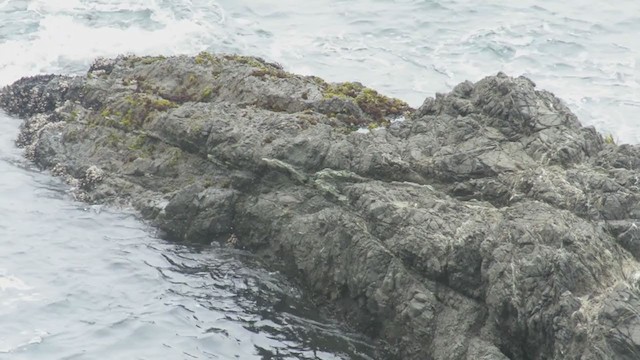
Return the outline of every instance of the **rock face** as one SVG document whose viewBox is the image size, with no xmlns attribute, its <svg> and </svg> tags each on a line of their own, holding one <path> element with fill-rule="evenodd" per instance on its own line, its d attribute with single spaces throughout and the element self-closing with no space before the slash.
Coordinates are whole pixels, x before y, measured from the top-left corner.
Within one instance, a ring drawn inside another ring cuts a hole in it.
<svg viewBox="0 0 640 360">
<path fill-rule="evenodd" d="M 0 106 L 7 112 L 26 119 L 18 142 L 34 162 L 71 182 L 80 200 L 132 205 L 176 241 L 221 242 L 255 251 L 268 265 L 297 279 L 319 303 L 353 326 L 380 341 L 380 348 L 389 351 L 385 359 L 640 359 L 640 231 L 635 221 L 640 217 L 640 147 L 612 144 L 591 128 L 583 127 L 564 104 L 549 92 L 536 90 L 531 80 L 498 74 L 475 83 L 463 82 L 450 93 L 427 99 L 417 111 L 356 83 L 328 84 L 318 78 L 296 76 L 258 58 L 204 54 L 193 57 L 125 57 L 97 60 L 85 77 L 43 76 L 22 79 L 0 91 Z M 406 121 L 388 121 L 404 114 Z M 353 131 L 359 127 L 370 127 L 372 131 Z"/>
</svg>

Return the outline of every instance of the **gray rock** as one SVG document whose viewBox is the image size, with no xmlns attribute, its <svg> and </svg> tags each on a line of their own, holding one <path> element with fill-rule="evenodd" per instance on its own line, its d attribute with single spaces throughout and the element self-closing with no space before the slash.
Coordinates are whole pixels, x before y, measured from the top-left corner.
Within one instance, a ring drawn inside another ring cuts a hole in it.
<svg viewBox="0 0 640 360">
<path fill-rule="evenodd" d="M 357 83 L 329 84 L 317 78 L 297 76 L 259 58 L 203 53 L 195 57 L 124 57 L 97 60 L 85 77 L 43 76 L 23 79 L 0 91 L 0 107 L 25 120 L 18 143 L 36 163 L 69 180 L 83 201 L 132 205 L 175 241 L 216 242 L 252 250 L 272 269 L 282 271 L 302 283 L 314 300 L 357 329 L 380 341 L 381 359 L 636 359 L 640 350 L 639 233 L 637 223 L 640 213 L 639 182 L 640 150 L 637 146 L 609 144 L 592 128 L 583 128 L 568 108 L 551 93 L 537 90 L 531 80 L 500 75 L 458 85 L 451 93 L 430 98 L 415 112 L 399 100 L 390 99 Z M 402 114 L 407 120 L 389 125 L 389 120 Z M 373 128 L 368 132 L 354 132 L 358 126 Z"/>
</svg>

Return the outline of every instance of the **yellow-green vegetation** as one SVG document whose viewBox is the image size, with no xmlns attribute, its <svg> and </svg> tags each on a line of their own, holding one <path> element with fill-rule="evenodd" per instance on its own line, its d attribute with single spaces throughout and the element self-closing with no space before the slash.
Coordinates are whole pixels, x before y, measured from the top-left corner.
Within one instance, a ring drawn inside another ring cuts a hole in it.
<svg viewBox="0 0 640 360">
<path fill-rule="evenodd" d="M 261 59 L 256 58 L 254 57 L 239 55 L 223 55 L 223 58 L 227 60 L 245 64 L 249 65 L 253 67 L 258 68 L 265 67 L 266 63 Z"/>
<path fill-rule="evenodd" d="M 616 144 L 615 140 L 612 134 L 608 134 L 604 136 L 603 139 L 606 144 Z"/>
<path fill-rule="evenodd" d="M 194 59 L 195 63 L 199 65 L 211 65 L 217 63 L 219 63 L 219 59 L 215 56 L 205 51 L 203 51 L 196 55 Z"/>
<path fill-rule="evenodd" d="M 155 150 L 155 146 L 152 139 L 143 134 L 139 134 L 128 147 L 129 150 L 138 152 L 139 157 L 151 157 L 151 156 Z"/>
<path fill-rule="evenodd" d="M 189 129 L 190 133 L 194 134 L 198 134 L 203 132 L 204 128 L 204 122 L 205 121 L 200 118 L 193 118 L 191 122 L 189 124 Z"/>
<path fill-rule="evenodd" d="M 132 109 L 129 109 L 121 119 L 120 118 L 119 124 L 123 127 L 127 129 L 131 129 L 134 125 L 134 114 Z"/>
<path fill-rule="evenodd" d="M 359 126 L 355 124 L 349 124 L 345 126 L 337 126 L 335 127 L 335 131 L 346 135 L 356 131 L 359 129 Z"/>
<path fill-rule="evenodd" d="M 359 83 L 353 82 L 343 82 L 345 83 L 326 84 L 323 95 L 327 99 L 331 98 L 336 97 L 343 99 L 355 99 L 362 91 L 365 87 Z"/>
<path fill-rule="evenodd" d="M 274 64 L 269 63 L 259 58 L 247 56 L 237 55 L 224 55 L 223 58 L 227 60 L 248 65 L 255 68 L 250 75 L 260 77 L 270 76 L 280 78 L 286 78 L 292 75 L 282 70 L 281 66 Z"/>
<path fill-rule="evenodd" d="M 206 101 L 211 99 L 213 93 L 213 89 L 210 87 L 206 87 L 202 92 L 201 96 L 200 97 L 200 101 Z"/>
<path fill-rule="evenodd" d="M 254 70 L 251 74 L 252 76 L 261 77 L 270 76 L 280 78 L 286 78 L 290 76 L 288 73 L 280 69 L 275 68 L 273 67 L 265 66 L 265 67 Z"/>
<path fill-rule="evenodd" d="M 132 56 L 127 59 L 128 64 L 132 66 L 139 63 L 146 65 L 152 64 L 159 61 L 164 60 L 167 58 L 163 56 L 141 56 L 143 57 L 136 56 Z"/>
<path fill-rule="evenodd" d="M 77 121 L 78 117 L 78 112 L 75 110 L 72 110 L 67 118 L 68 123 L 69 122 L 73 122 Z"/>
<path fill-rule="evenodd" d="M 125 130 L 139 129 L 148 121 L 151 115 L 157 112 L 162 112 L 178 106 L 177 104 L 169 100 L 151 96 L 147 94 L 132 94 L 123 98 L 124 101 L 118 101 L 108 107 L 103 108 L 99 113 L 103 119 L 99 120 L 102 125 L 121 128 Z"/>
<path fill-rule="evenodd" d="M 122 139 L 114 132 L 118 130 L 115 130 L 108 135 L 107 134 L 106 140 L 106 144 L 112 147 L 115 147 L 119 145 L 122 140 Z"/>
<path fill-rule="evenodd" d="M 205 179 L 202 184 L 205 188 L 209 188 L 215 186 L 215 182 L 214 181 L 210 179 Z"/>
<path fill-rule="evenodd" d="M 324 89 L 326 89 L 329 85 L 325 80 L 319 77 L 311 75 L 306 77 L 315 83 L 319 86 Z"/>
<path fill-rule="evenodd" d="M 181 149 L 174 147 L 166 151 L 170 153 L 170 157 L 167 162 L 168 165 L 174 167 L 178 165 L 183 155 L 183 153 Z"/>
<path fill-rule="evenodd" d="M 142 149 L 143 145 L 146 143 L 147 139 L 146 135 L 142 134 L 143 135 L 138 135 L 134 140 L 134 141 L 129 147 L 130 150 L 138 150 Z"/>
<path fill-rule="evenodd" d="M 144 102 L 145 106 L 149 106 L 151 109 L 159 111 L 165 111 L 171 108 L 175 108 L 178 105 L 171 101 L 166 99 L 161 98 L 153 100 L 145 99 L 149 101 L 148 102 Z"/>
<path fill-rule="evenodd" d="M 328 84 L 323 87 L 324 92 L 323 95 L 325 99 L 330 99 L 336 97 L 345 100 L 353 101 L 360 107 L 362 111 L 370 116 L 373 120 L 382 123 L 388 116 L 400 116 L 411 109 L 407 103 L 401 100 L 395 98 L 391 98 L 380 94 L 375 90 L 368 88 L 357 82 L 343 82 L 345 83 Z"/>
<path fill-rule="evenodd" d="M 143 64 L 150 64 L 167 59 L 163 56 L 145 56 L 139 59 L 139 61 Z"/>
</svg>

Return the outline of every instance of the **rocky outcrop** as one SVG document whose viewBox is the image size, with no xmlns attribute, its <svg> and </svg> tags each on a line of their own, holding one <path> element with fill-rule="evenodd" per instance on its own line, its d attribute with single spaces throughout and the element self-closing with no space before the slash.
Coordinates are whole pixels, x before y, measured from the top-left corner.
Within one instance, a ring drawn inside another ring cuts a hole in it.
<svg viewBox="0 0 640 360">
<path fill-rule="evenodd" d="M 474 83 L 461 83 L 451 93 L 428 99 L 416 110 L 356 83 L 329 84 L 317 78 L 294 75 L 258 58 L 204 54 L 193 57 L 124 57 L 98 60 L 83 77 L 45 76 L 23 79 L 1 91 L 0 104 L 7 112 L 26 119 L 18 142 L 37 164 L 67 178 L 84 201 L 131 204 L 175 241 L 219 242 L 252 250 L 271 266 L 298 280 L 318 302 L 364 333 L 380 340 L 380 347 L 398 359 L 636 359 L 640 357 L 640 231 L 635 221 L 640 217 L 640 148 L 608 142 L 592 128 L 582 126 L 568 108 L 550 92 L 536 90 L 531 80 L 498 74 Z"/>
</svg>

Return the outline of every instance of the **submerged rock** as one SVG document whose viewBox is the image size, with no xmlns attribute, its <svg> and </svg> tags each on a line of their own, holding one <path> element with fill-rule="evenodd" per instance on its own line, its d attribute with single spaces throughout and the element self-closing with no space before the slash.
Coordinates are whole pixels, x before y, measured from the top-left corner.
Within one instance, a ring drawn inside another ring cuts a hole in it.
<svg viewBox="0 0 640 360">
<path fill-rule="evenodd" d="M 175 241 L 219 242 L 252 250 L 268 264 L 298 280 L 319 303 L 356 328 L 380 341 L 381 358 L 414 359 L 637 359 L 640 355 L 640 247 L 637 220 L 640 216 L 640 149 L 635 146 L 612 144 L 590 127 L 583 127 L 569 109 L 551 93 L 537 90 L 531 80 L 498 74 L 474 83 L 464 82 L 447 94 L 428 99 L 415 111 L 400 101 L 386 97 L 357 83 L 329 84 L 318 78 L 288 74 L 278 65 L 256 58 L 202 53 L 195 57 L 123 57 L 97 60 L 85 77 L 43 76 L 22 79 L 0 91 L 0 107 L 26 120 L 18 143 L 37 164 L 69 179 L 82 201 L 131 204 Z M 403 115 L 406 121 L 391 121 Z"/>
</svg>

